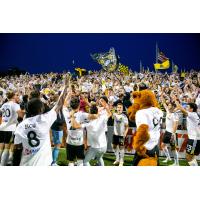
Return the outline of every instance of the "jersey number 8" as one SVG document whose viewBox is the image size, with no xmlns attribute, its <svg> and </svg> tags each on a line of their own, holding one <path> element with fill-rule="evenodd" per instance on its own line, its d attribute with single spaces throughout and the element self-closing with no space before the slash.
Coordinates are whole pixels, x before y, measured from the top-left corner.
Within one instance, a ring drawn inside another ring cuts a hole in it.
<svg viewBox="0 0 200 200">
<path fill-rule="evenodd" d="M 39 146 L 40 142 L 40 141 L 37 137 L 36 133 L 34 131 L 30 131 L 30 133 L 29 131 L 27 135 L 28 139 L 28 142 L 31 147 L 35 147 Z"/>
</svg>

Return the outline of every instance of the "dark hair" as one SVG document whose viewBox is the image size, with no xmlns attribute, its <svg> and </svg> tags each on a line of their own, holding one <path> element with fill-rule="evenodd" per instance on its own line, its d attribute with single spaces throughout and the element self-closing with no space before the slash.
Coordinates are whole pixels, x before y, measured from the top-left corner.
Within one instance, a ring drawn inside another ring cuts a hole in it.
<svg viewBox="0 0 200 200">
<path fill-rule="evenodd" d="M 119 105 L 123 106 L 123 103 L 121 101 L 117 103 L 117 107 Z"/>
<path fill-rule="evenodd" d="M 78 97 L 75 97 L 71 99 L 70 103 L 70 107 L 73 109 L 77 109 L 79 107 L 80 103 L 80 101 Z"/>
<path fill-rule="evenodd" d="M 149 88 L 148 87 L 145 83 L 140 83 L 139 86 L 139 91 L 141 91 Z"/>
<path fill-rule="evenodd" d="M 172 103 L 172 104 L 172 105 L 175 110 L 176 106 L 175 102 Z"/>
<path fill-rule="evenodd" d="M 14 97 L 15 93 L 13 91 L 9 91 L 6 93 L 7 99 L 12 99 Z"/>
<path fill-rule="evenodd" d="M 40 98 L 40 92 L 37 90 L 35 90 L 31 92 L 30 95 L 30 99 L 36 98 Z"/>
<path fill-rule="evenodd" d="M 118 96 L 119 98 L 123 98 L 124 96 L 123 92 L 122 94 L 121 92 Z"/>
<path fill-rule="evenodd" d="M 23 95 L 22 99 L 24 103 L 27 103 L 28 101 L 28 95 Z"/>
<path fill-rule="evenodd" d="M 90 114 L 97 114 L 98 113 L 98 109 L 96 105 L 91 105 L 90 110 Z"/>
<path fill-rule="evenodd" d="M 42 101 L 41 100 L 37 98 L 35 98 L 31 99 L 28 103 L 27 109 L 28 113 L 28 116 L 33 116 L 43 113 L 44 109 L 44 105 Z"/>
<path fill-rule="evenodd" d="M 105 96 L 101 96 L 100 99 L 103 99 L 107 104 L 108 102 L 108 98 Z"/>
<path fill-rule="evenodd" d="M 197 112 L 198 107 L 197 106 L 195 103 L 188 103 L 189 106 L 191 106 L 189 107 L 193 109 L 193 112 Z"/>
</svg>

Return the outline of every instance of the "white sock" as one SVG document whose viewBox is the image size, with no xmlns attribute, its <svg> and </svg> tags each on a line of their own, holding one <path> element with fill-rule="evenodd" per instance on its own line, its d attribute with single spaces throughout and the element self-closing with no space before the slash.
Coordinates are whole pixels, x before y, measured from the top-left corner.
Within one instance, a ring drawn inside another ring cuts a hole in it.
<svg viewBox="0 0 200 200">
<path fill-rule="evenodd" d="M 68 166 L 74 166 L 74 163 L 73 162 L 69 162 Z"/>
<path fill-rule="evenodd" d="M 8 160 L 11 161 L 13 160 L 13 152 L 11 151 L 9 152 L 9 156 Z"/>
<path fill-rule="evenodd" d="M 0 151 L 0 160 L 1 162 L 1 157 L 3 152 L 2 148 Z"/>
<path fill-rule="evenodd" d="M 114 153 L 116 157 L 116 161 L 119 161 L 119 150 L 117 146 L 115 150 L 114 148 Z"/>
<path fill-rule="evenodd" d="M 1 162 L 1 166 L 6 166 L 9 154 L 9 150 L 8 149 L 4 149 L 3 154 L 2 152 Z"/>
<path fill-rule="evenodd" d="M 77 160 L 77 166 L 83 166 L 83 160 Z"/>
<path fill-rule="evenodd" d="M 196 158 L 195 158 L 191 161 L 187 163 L 191 166 L 198 166 L 198 164 Z"/>
<path fill-rule="evenodd" d="M 177 150 L 174 150 L 173 152 L 174 156 L 174 160 L 176 164 L 179 164 L 178 154 Z"/>
<path fill-rule="evenodd" d="M 163 149 L 163 151 L 165 155 L 167 158 L 167 159 L 171 159 L 170 158 L 169 152 L 167 147 L 166 145 Z"/>
<path fill-rule="evenodd" d="M 119 152 L 120 162 L 123 162 L 124 160 L 124 149 L 120 149 Z"/>
</svg>

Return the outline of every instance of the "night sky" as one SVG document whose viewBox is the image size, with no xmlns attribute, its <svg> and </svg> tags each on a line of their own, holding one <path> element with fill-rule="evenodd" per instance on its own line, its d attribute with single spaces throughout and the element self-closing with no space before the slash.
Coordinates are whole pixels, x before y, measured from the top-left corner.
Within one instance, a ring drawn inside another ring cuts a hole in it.
<svg viewBox="0 0 200 200">
<path fill-rule="evenodd" d="M 153 64 L 155 61 L 155 47 L 157 42 L 160 49 L 165 55 L 174 61 L 179 67 L 179 69 L 200 69 L 200 34 L 123 34 L 125 33 L 119 34 L 114 33 L 110 34 L 64 34 L 0 34 L 0 69 L 5 71 L 8 67 L 15 66 L 32 73 L 37 73 L 54 71 L 55 72 L 61 72 L 64 70 L 73 70 L 73 66 L 91 69 L 101 69 L 101 66 L 90 58 L 90 53 L 104 52 L 108 51 L 113 46 L 120 57 L 120 62 L 128 66 L 134 70 L 139 70 L 139 63 L 141 59 L 144 66 L 153 69 Z M 74 59 L 74 66 L 72 62 Z"/>
</svg>

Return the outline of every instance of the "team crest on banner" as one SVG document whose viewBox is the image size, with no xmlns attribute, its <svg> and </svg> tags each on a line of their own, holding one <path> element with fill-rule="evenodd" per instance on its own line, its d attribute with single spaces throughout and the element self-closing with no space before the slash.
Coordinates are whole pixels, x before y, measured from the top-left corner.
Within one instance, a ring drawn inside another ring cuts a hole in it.
<svg viewBox="0 0 200 200">
<path fill-rule="evenodd" d="M 114 48 L 110 48 L 109 52 L 102 53 L 98 53 L 90 54 L 93 59 L 93 60 L 97 61 L 101 66 L 102 64 L 102 68 L 107 71 L 110 72 L 116 71 L 118 68 L 118 57 L 116 55 L 115 50 Z"/>
</svg>

